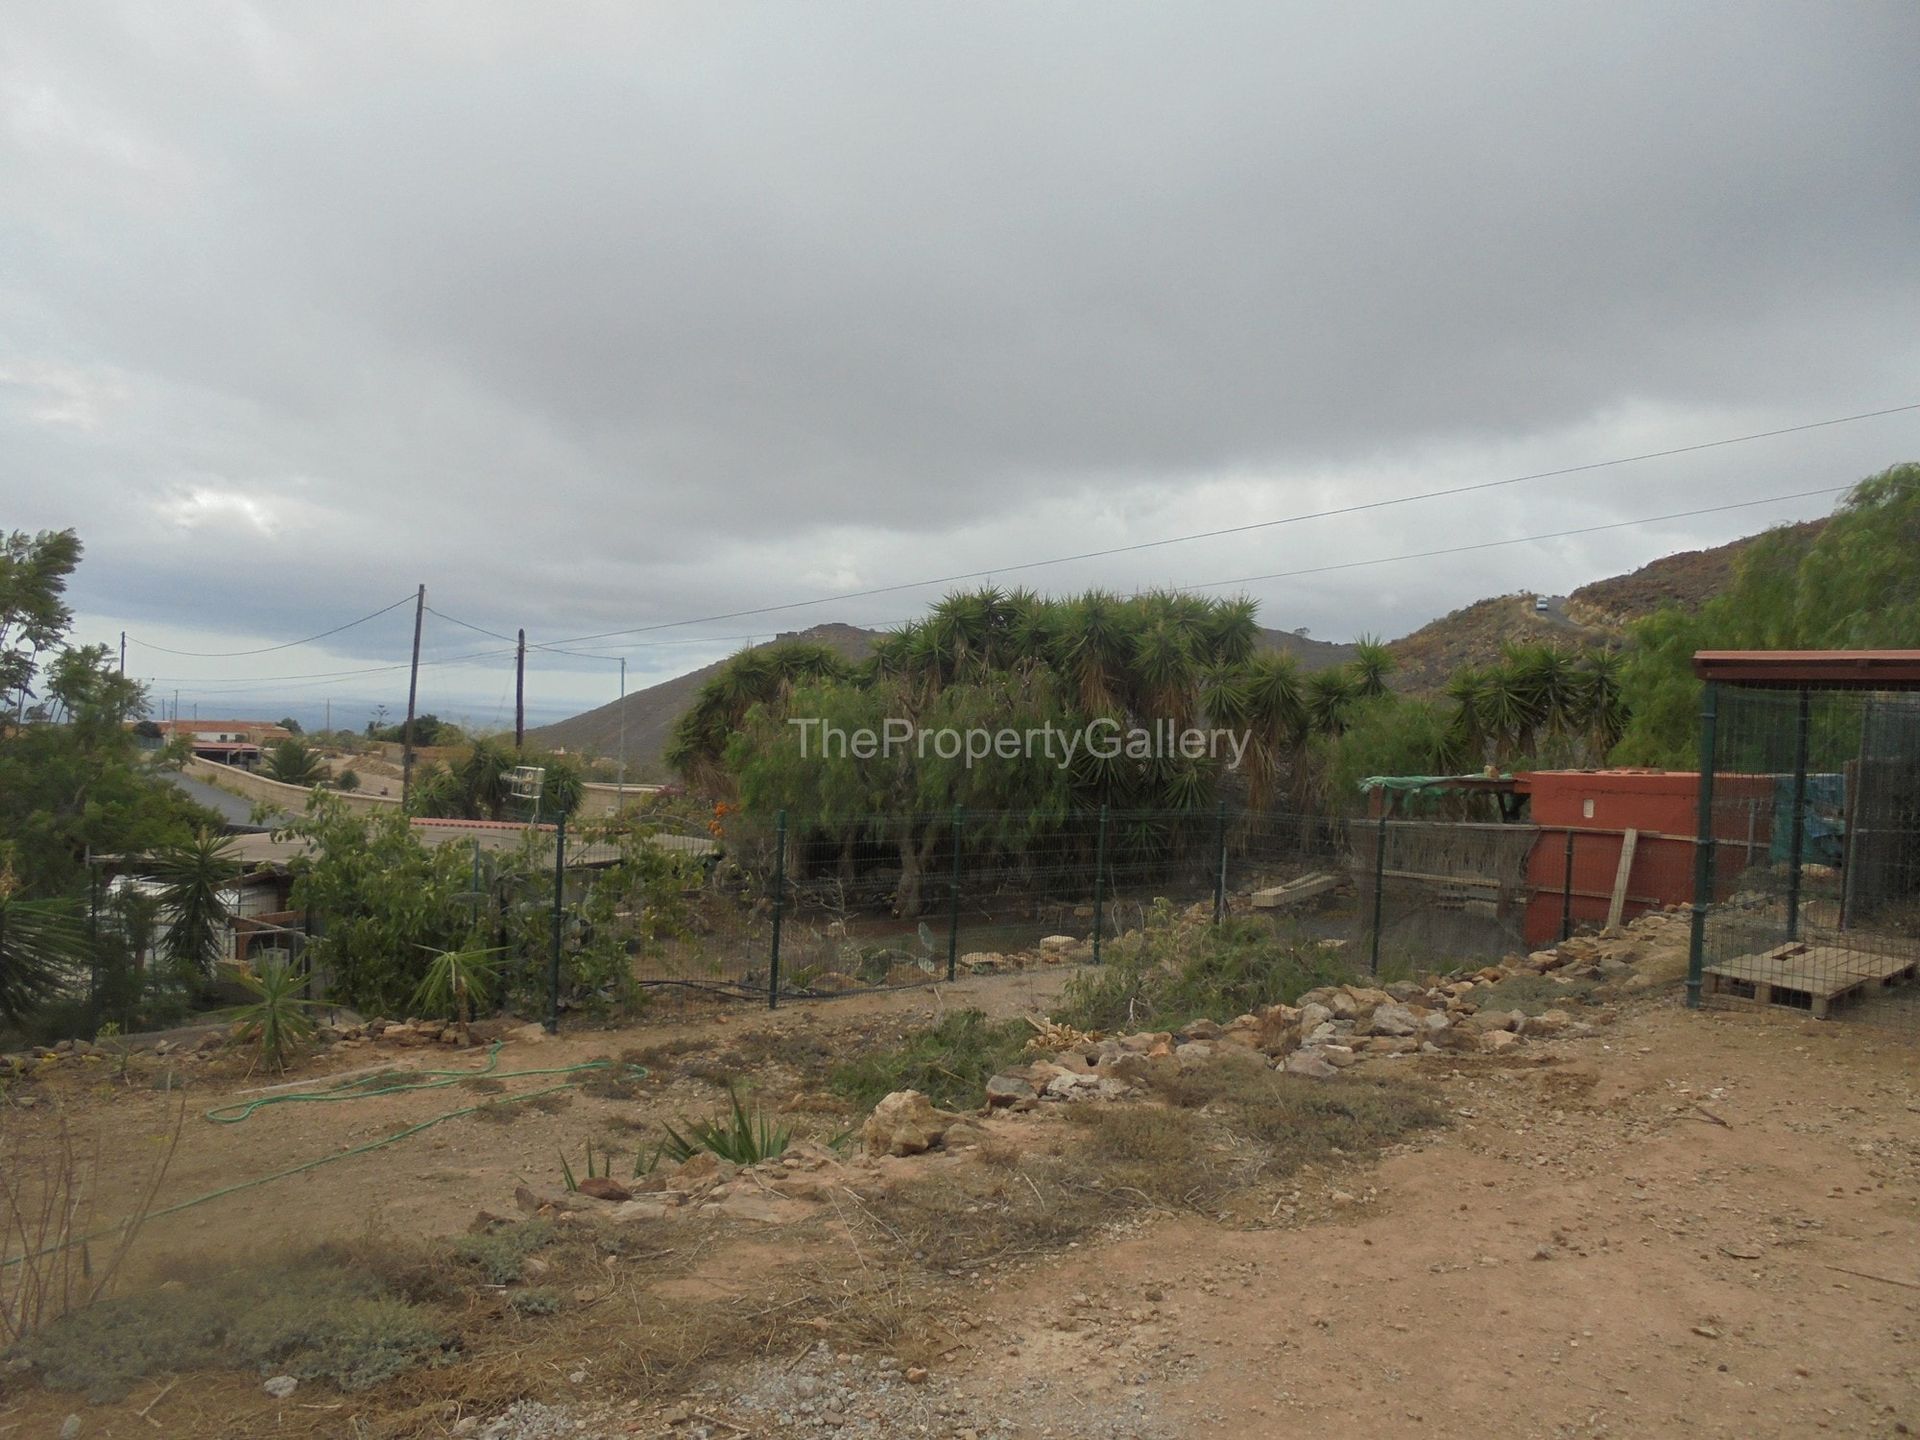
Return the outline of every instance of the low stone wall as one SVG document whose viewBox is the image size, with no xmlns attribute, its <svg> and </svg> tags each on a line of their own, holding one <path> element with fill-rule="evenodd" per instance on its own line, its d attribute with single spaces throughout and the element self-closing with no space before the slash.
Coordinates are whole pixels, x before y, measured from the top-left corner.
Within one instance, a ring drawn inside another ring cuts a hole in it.
<svg viewBox="0 0 1920 1440">
<path fill-rule="evenodd" d="M 250 801 L 268 804 L 288 814 L 304 813 L 311 790 L 275 781 L 264 776 L 197 758 L 188 761 L 183 770 L 184 774 Z M 330 791 L 350 809 L 362 813 L 385 813 L 399 803 L 397 797 L 375 795 L 363 792 Z"/>
</svg>

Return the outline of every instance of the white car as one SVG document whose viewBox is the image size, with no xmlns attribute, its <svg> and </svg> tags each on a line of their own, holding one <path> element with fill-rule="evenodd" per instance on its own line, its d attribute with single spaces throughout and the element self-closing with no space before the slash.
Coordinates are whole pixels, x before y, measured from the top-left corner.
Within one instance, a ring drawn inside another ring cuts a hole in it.
<svg viewBox="0 0 1920 1440">
<path fill-rule="evenodd" d="M 1545 597 L 1536 597 L 1534 609 L 1538 613 L 1546 613 L 1550 610 L 1549 600 Z"/>
</svg>

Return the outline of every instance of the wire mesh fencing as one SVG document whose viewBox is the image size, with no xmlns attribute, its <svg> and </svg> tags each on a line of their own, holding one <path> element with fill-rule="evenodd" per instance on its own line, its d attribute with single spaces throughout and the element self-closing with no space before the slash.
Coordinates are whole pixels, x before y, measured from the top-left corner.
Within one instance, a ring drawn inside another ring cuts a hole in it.
<svg viewBox="0 0 1920 1440">
<path fill-rule="evenodd" d="M 1493 961 L 1685 898 L 1686 866 L 1659 866 L 1650 852 L 1620 868 L 1620 835 L 1503 825 L 1217 808 L 1198 810 L 1097 810 L 1050 818 L 1026 812 L 917 812 L 870 817 L 856 824 L 789 813 L 731 818 L 722 853 L 684 898 L 683 923 L 634 948 L 634 974 L 656 1003 L 720 997 L 778 1003 L 926 985 L 976 976 L 1026 975 L 1039 994 L 1043 977 L 1102 962 L 1114 941 L 1175 914 L 1189 921 L 1263 925 L 1292 942 L 1315 945 L 1352 974 L 1396 979 Z"/>
<path fill-rule="evenodd" d="M 1699 884 L 1689 982 L 1697 1002 L 1709 1006 L 1785 1006 L 1819 1017 L 1859 1021 L 1920 1038 L 1920 986 L 1914 983 L 1920 956 L 1920 694 L 1836 688 L 1710 686 L 1703 740 L 1704 771 Z"/>
</svg>

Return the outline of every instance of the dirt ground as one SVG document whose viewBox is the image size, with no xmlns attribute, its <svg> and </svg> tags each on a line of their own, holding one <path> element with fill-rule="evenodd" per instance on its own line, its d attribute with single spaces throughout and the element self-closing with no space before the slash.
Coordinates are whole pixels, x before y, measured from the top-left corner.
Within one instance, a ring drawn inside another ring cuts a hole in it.
<svg viewBox="0 0 1920 1440">
<path fill-rule="evenodd" d="M 593 1347 L 524 1392 L 547 1409 L 499 1435 L 921 1434 L 957 1437 L 1168 1437 L 1206 1434 L 1533 1437 L 1893 1435 L 1920 1425 L 1920 1075 L 1912 1046 L 1864 1028 L 1771 1015 L 1684 1012 L 1670 992 L 1618 1007 L 1594 1037 L 1536 1042 L 1501 1056 L 1439 1055 L 1373 1065 L 1437 1086 L 1449 1125 L 1338 1170 L 1304 1169 L 1273 1187 L 1267 1220 L 1249 1227 L 1183 1212 L 1139 1214 L 1108 1236 L 954 1281 L 947 1315 L 957 1339 L 910 1389 L 884 1356 L 810 1352 L 804 1330 L 759 1360 L 726 1362 L 685 1395 L 630 1400 L 596 1377 Z M 506 1123 L 466 1115 L 403 1142 L 157 1219 L 141 1239 L 145 1273 L 177 1272 L 182 1262 L 264 1258 L 332 1236 L 460 1234 L 481 1210 L 511 1214 L 515 1185 L 557 1186 L 560 1156 L 646 1120 L 697 1112 L 720 1093 L 701 1056 L 842 1054 L 958 1005 L 1016 1014 L 1045 1004 L 1040 980 L 1025 975 L 909 992 L 508 1045 L 501 1069 L 545 1068 L 684 1041 L 635 1095 L 574 1095 Z M 259 1083 L 197 1076 L 162 1205 L 362 1144 L 473 1099 L 465 1087 L 345 1104 L 277 1105 L 236 1126 L 206 1124 L 203 1110 Z M 248 1395 L 243 1433 L 356 1433 L 383 1399 L 303 1388 L 295 1402 L 329 1418 L 260 1407 L 257 1378 L 187 1374 L 101 1406 L 19 1385 L 0 1393 L 0 1439 L 58 1434 L 71 1412 L 83 1437 L 210 1433 L 202 1419 L 228 1396 Z M 818 1219 L 789 1226 L 732 1227 L 676 1284 L 727 1304 L 752 1305 L 766 1265 L 842 1245 Z M 33 1124 L 57 1106 L 101 1126 L 106 1152 L 138 1158 L 182 1096 L 77 1071 L 45 1083 Z M 301 1080 L 370 1065 L 475 1067 L 476 1053 L 435 1050 L 338 1052 Z M 877 1428 L 859 1428 L 868 1391 L 899 1397 Z M 403 1433 L 488 1434 L 449 1415 Z M 825 1130 L 857 1120 L 828 1113 L 801 1120 Z M 844 1265 L 871 1265 L 854 1245 Z"/>
</svg>

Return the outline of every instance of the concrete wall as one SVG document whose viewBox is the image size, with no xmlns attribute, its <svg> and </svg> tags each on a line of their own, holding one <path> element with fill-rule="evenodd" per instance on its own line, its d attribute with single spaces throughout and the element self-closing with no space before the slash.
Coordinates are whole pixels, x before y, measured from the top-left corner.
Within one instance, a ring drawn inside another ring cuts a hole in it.
<svg viewBox="0 0 1920 1440">
<path fill-rule="evenodd" d="M 588 783 L 584 786 L 584 793 L 576 818 L 595 819 L 615 815 L 620 807 L 620 787 L 614 784 Z M 630 807 L 644 796 L 659 791 L 662 787 L 657 785 L 629 783 L 624 788 L 625 802 Z"/>
<path fill-rule="evenodd" d="M 284 784 L 258 774 L 195 758 L 186 764 L 183 773 L 253 802 L 270 804 L 283 811 L 295 814 L 304 812 L 310 792 L 301 787 Z M 587 783 L 576 819 L 596 819 L 614 815 L 619 807 L 620 787 L 612 784 Z M 398 796 L 383 796 L 362 791 L 356 792 L 329 791 L 350 809 L 362 813 L 385 812 L 399 804 Z M 656 785 L 627 784 L 624 794 L 628 805 L 662 788 Z"/>
<path fill-rule="evenodd" d="M 310 790 L 272 780 L 262 775 L 247 772 L 236 768 L 196 758 L 188 761 L 183 770 L 184 774 L 256 803 L 265 803 L 291 815 L 305 812 Z M 399 804 L 397 797 L 388 797 L 359 792 L 332 791 L 350 809 L 361 813 L 386 812 Z"/>
</svg>

